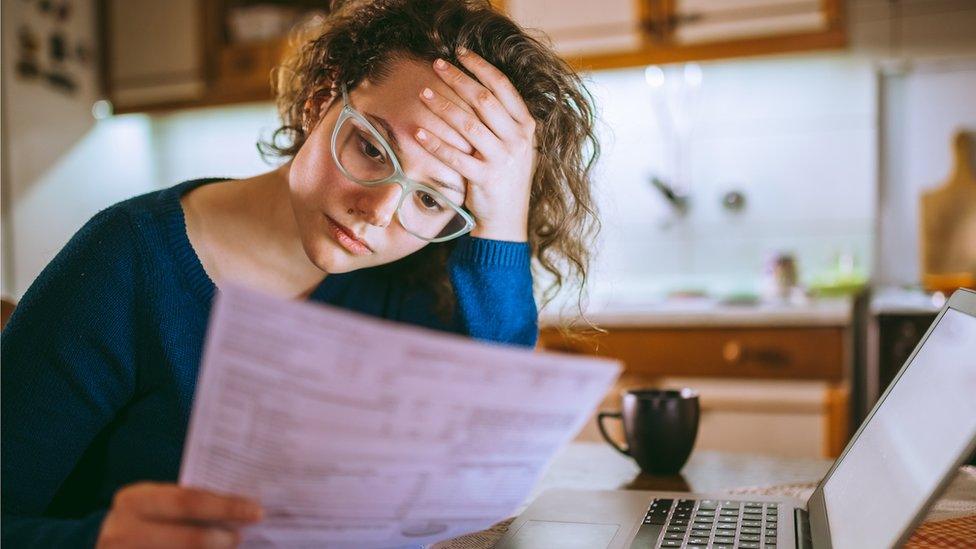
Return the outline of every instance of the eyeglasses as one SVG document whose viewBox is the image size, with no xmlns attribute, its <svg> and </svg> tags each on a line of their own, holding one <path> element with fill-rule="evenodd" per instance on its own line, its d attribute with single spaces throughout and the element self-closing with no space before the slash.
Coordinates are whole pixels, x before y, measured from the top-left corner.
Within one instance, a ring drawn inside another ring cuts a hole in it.
<svg viewBox="0 0 976 549">
<path fill-rule="evenodd" d="M 406 231 L 423 240 L 431 242 L 440 242 L 452 239 L 471 231 L 476 224 L 472 215 L 440 192 L 428 186 L 408 178 L 387 141 L 365 116 L 351 106 L 346 87 L 342 84 L 343 108 L 335 124 L 331 140 L 332 157 L 345 177 L 363 186 L 372 187 L 389 184 L 398 184 L 401 190 L 396 210 L 398 221 Z"/>
</svg>

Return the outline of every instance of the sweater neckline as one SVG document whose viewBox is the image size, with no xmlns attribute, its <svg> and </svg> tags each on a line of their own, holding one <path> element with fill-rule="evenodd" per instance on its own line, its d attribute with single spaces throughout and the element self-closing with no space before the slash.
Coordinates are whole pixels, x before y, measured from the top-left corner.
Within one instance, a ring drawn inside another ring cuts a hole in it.
<svg viewBox="0 0 976 549">
<path fill-rule="evenodd" d="M 185 213 L 180 202 L 181 197 L 192 189 L 206 184 L 229 180 L 227 178 L 200 178 L 186 181 L 171 187 L 163 193 L 163 204 L 164 222 L 176 262 L 178 263 L 180 271 L 190 290 L 203 304 L 210 304 L 216 290 L 216 285 L 204 268 L 200 259 L 190 241 L 187 233 Z"/>
<path fill-rule="evenodd" d="M 170 238 L 170 244 L 174 252 L 180 271 L 192 293 L 205 304 L 210 304 L 218 288 L 203 266 L 199 256 L 191 243 L 187 232 L 185 212 L 180 201 L 183 195 L 200 186 L 232 179 L 224 177 L 213 177 L 188 180 L 170 187 L 164 195 L 163 205 L 164 223 Z M 324 301 L 330 293 L 335 293 L 339 279 L 347 278 L 334 274 L 329 274 L 313 290 L 307 299 Z"/>
</svg>

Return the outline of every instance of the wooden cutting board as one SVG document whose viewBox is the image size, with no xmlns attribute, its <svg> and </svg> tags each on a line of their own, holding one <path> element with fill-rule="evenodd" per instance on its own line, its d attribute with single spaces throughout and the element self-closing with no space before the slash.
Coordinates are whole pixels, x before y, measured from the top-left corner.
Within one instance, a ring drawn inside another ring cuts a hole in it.
<svg viewBox="0 0 976 549">
<path fill-rule="evenodd" d="M 944 185 L 922 193 L 920 207 L 920 252 L 922 281 L 927 290 L 949 292 L 961 286 L 972 287 L 976 284 L 976 175 L 973 158 L 976 154 L 971 133 L 957 132 L 953 141 L 954 168 L 953 173 Z"/>
</svg>

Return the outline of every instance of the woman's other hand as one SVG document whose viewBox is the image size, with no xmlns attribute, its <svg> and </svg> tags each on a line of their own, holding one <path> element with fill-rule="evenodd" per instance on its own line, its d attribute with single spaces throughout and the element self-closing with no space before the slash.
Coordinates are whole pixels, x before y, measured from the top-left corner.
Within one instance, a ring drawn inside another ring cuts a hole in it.
<svg viewBox="0 0 976 549">
<path fill-rule="evenodd" d="M 242 497 L 223 495 L 200 489 L 182 487 L 172 484 L 141 482 L 124 487 L 115 494 L 111 508 L 102 525 L 97 544 L 98 549 L 121 547 L 167 548 L 171 547 L 224 548 L 236 547 L 240 541 L 239 528 L 260 521 L 262 514 L 260 506 L 253 501 Z"/>
<path fill-rule="evenodd" d="M 478 237 L 514 241 L 526 241 L 530 192 L 537 159 L 535 132 L 536 123 L 515 87 L 501 71 L 470 50 L 458 52 L 458 59 L 478 80 L 473 79 L 457 67 L 441 59 L 434 62 L 434 70 L 471 108 L 463 108 L 429 88 L 422 89 L 421 98 L 430 109 L 464 137 L 475 149 L 473 155 L 463 152 L 427 128 L 419 128 L 414 135 L 421 145 L 467 180 L 466 207 L 474 215 L 477 224 L 471 235 Z"/>
</svg>

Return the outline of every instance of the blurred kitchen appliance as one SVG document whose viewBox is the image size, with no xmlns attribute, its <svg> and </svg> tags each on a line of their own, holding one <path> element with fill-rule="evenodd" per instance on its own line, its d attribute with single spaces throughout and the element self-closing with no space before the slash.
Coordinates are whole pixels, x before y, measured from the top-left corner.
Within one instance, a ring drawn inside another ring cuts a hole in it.
<svg viewBox="0 0 976 549">
<path fill-rule="evenodd" d="M 856 310 L 855 342 L 859 347 L 856 351 L 854 404 L 852 419 L 854 427 L 863 421 L 888 386 L 936 317 L 946 298 L 940 293 L 929 293 L 916 288 L 882 287 L 863 295 L 863 306 Z M 969 460 L 969 465 L 976 465 L 976 452 Z"/>
<path fill-rule="evenodd" d="M 955 163 L 953 173 L 945 184 L 937 188 L 923 192 L 920 201 L 920 252 L 922 283 L 927 290 L 949 293 L 959 287 L 974 287 L 976 283 L 976 172 L 973 167 L 973 146 L 971 134 L 961 131 L 954 136 L 953 148 Z"/>
<path fill-rule="evenodd" d="M 857 331 L 864 330 L 863 398 L 855 398 L 854 420 L 856 424 L 865 418 L 937 315 L 942 303 L 930 294 L 916 288 L 882 287 L 875 289 L 867 295 L 863 314 L 865 322 Z"/>
</svg>

